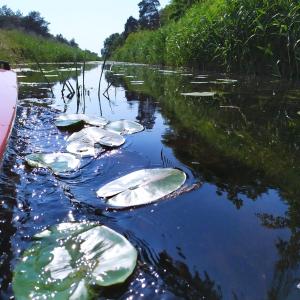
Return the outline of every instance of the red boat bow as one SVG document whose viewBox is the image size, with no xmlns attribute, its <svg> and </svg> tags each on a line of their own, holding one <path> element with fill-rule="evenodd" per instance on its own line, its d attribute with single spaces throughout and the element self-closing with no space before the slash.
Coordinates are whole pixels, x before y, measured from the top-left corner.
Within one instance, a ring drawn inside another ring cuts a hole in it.
<svg viewBox="0 0 300 300">
<path fill-rule="evenodd" d="M 7 142 L 11 132 L 15 117 L 16 113 L 16 108 L 18 95 L 17 78 L 16 73 L 10 70 L 0 69 L 0 159 L 1 159 L 5 150 Z"/>
</svg>

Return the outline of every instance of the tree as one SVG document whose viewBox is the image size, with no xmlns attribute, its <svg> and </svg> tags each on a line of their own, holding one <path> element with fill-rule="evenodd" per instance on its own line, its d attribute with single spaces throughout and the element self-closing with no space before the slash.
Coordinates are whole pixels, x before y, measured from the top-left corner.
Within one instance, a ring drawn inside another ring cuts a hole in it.
<svg viewBox="0 0 300 300">
<path fill-rule="evenodd" d="M 77 42 L 76 42 L 74 38 L 73 38 L 69 41 L 69 45 L 73 47 L 78 47 L 79 46 Z"/>
<path fill-rule="evenodd" d="M 160 23 L 159 13 L 158 9 L 160 6 L 160 2 L 157 0 L 143 0 L 138 4 L 139 8 L 139 23 L 142 29 L 155 29 L 159 27 Z"/>
<path fill-rule="evenodd" d="M 40 13 L 36 11 L 33 11 L 28 14 L 28 15 L 24 17 L 22 21 L 24 29 L 30 31 L 31 31 L 43 36 L 49 36 L 49 30 L 48 25 L 51 24 L 46 21 L 45 21 L 43 17 L 41 17 Z"/>
<path fill-rule="evenodd" d="M 130 16 L 127 20 L 125 26 L 123 34 L 125 38 L 126 39 L 130 33 L 135 32 L 138 30 L 139 22 L 134 17 Z"/>
<path fill-rule="evenodd" d="M 0 7 L 0 28 L 20 28 L 21 26 L 21 21 L 22 15 L 19 10 L 16 13 L 14 12 L 9 8 L 5 5 L 5 6 Z"/>
<path fill-rule="evenodd" d="M 123 44 L 124 40 L 122 36 L 119 33 L 115 33 L 106 38 L 104 42 L 104 47 L 101 51 L 101 55 L 104 57 L 110 57 L 112 54 L 114 50 L 115 50 Z"/>
</svg>

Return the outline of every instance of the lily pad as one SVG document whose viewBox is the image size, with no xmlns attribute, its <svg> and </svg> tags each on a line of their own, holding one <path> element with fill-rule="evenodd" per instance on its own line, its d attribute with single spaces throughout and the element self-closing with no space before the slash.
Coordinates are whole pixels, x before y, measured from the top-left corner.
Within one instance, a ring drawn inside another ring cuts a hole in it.
<svg viewBox="0 0 300 300">
<path fill-rule="evenodd" d="M 239 81 L 238 80 L 232 79 L 215 79 L 219 82 L 224 83 L 229 83 L 227 84 L 231 83 L 235 83 Z"/>
<path fill-rule="evenodd" d="M 204 81 L 195 81 L 191 82 L 191 84 L 207 84 L 210 82 Z"/>
<path fill-rule="evenodd" d="M 103 186 L 97 192 L 97 196 L 106 199 L 109 206 L 113 207 L 122 208 L 143 205 L 156 201 L 166 196 L 180 188 L 184 183 L 186 179 L 186 174 L 178 169 L 165 168 L 161 169 L 144 169 L 130 173 Z"/>
<path fill-rule="evenodd" d="M 102 148 L 100 144 L 95 143 L 95 140 L 89 137 L 82 136 L 82 138 L 79 138 L 68 143 L 66 149 L 69 152 L 74 154 L 79 155 L 82 157 L 92 156 L 96 157 L 100 154 L 104 152 L 105 150 L 106 149 Z"/>
<path fill-rule="evenodd" d="M 106 129 L 113 132 L 120 134 L 133 134 L 144 130 L 144 127 L 140 124 L 136 122 L 127 120 L 120 120 L 118 121 L 114 121 L 106 125 L 105 128 Z"/>
<path fill-rule="evenodd" d="M 89 124 L 89 125 L 102 127 L 106 125 L 108 122 L 105 118 L 99 117 L 90 117 L 84 114 L 63 114 L 59 116 L 58 116 L 55 122 L 55 125 L 60 128 L 66 128 L 83 125 L 84 124 Z"/>
<path fill-rule="evenodd" d="M 47 168 L 51 170 L 56 174 L 73 171 L 79 168 L 80 166 L 80 160 L 78 159 L 73 155 L 69 153 L 32 153 L 34 154 L 30 154 L 25 157 L 25 162 L 32 167 L 43 168 Z"/>
<path fill-rule="evenodd" d="M 63 223 L 49 228 L 34 237 L 34 241 L 31 247 L 25 251 L 20 262 L 16 266 L 13 276 L 13 289 L 16 299 L 68 299 L 72 300 L 79 299 L 83 300 L 94 298 L 93 286 L 100 286 L 104 287 L 122 283 L 132 274 L 136 265 L 137 257 L 137 252 L 130 242 L 121 235 L 107 227 L 101 226 L 96 223 Z"/>
<path fill-rule="evenodd" d="M 140 85 L 144 84 L 144 81 L 130 81 L 131 84 L 136 85 Z"/>
<path fill-rule="evenodd" d="M 181 93 L 181 95 L 185 96 L 200 97 L 212 97 L 217 93 L 213 92 L 193 92 L 189 93 Z"/>
<path fill-rule="evenodd" d="M 87 127 L 78 132 L 72 134 L 67 140 L 67 151 L 73 153 L 78 154 L 82 156 L 96 156 L 100 152 L 105 151 L 99 145 L 110 147 L 118 147 L 125 143 L 125 139 L 119 134 L 101 128 L 95 127 Z"/>
</svg>

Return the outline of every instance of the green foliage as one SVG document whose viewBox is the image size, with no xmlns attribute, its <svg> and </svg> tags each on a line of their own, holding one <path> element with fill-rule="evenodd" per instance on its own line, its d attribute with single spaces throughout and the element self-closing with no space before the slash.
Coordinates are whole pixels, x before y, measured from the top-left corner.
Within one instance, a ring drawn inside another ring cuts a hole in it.
<svg viewBox="0 0 300 300">
<path fill-rule="evenodd" d="M 139 8 L 139 23 L 141 28 L 144 29 L 155 29 L 159 27 L 159 14 L 158 7 L 160 6 L 160 2 L 157 0 L 143 0 L 138 4 Z"/>
<path fill-rule="evenodd" d="M 111 34 L 108 38 L 106 38 L 104 42 L 104 46 L 102 50 L 101 51 L 101 55 L 104 57 L 108 56 L 108 57 L 112 55 L 112 54 L 115 50 L 123 45 L 124 41 L 123 37 L 122 35 L 118 33 L 113 33 L 115 34 Z"/>
<path fill-rule="evenodd" d="M 55 299 L 59 300 L 68 299 L 77 299 L 86 300 L 95 298 L 94 290 L 96 286 L 106 287 L 124 282 L 132 273 L 136 265 L 137 253 L 135 249 L 126 238 L 109 228 L 95 223 L 84 222 L 86 223 L 62 223 L 45 230 L 34 236 L 34 241 L 29 249 L 24 252 L 22 258 L 14 269 L 13 286 L 15 298 L 19 300 L 32 299 Z"/>
<path fill-rule="evenodd" d="M 54 36 L 49 33 L 49 27 L 48 27 L 50 23 L 45 20 L 38 11 L 31 11 L 25 16 L 19 11 L 14 12 L 14 11 L 5 5 L 0 8 L 0 29 L 16 29 L 25 31 L 29 33 L 35 34 L 41 36 L 55 39 L 60 42 L 69 45 L 73 47 L 78 47 L 78 45 L 75 41 L 74 38 L 69 41 L 60 34 Z"/>
<path fill-rule="evenodd" d="M 89 51 L 84 51 L 78 48 L 64 44 L 49 38 L 40 37 L 28 34 L 24 32 L 16 30 L 6 30 L 0 29 L 0 55 L 1 59 L 9 61 L 13 63 L 19 63 L 27 61 L 33 61 L 37 59 L 41 62 L 59 62 L 74 61 L 76 56 L 78 61 L 83 61 L 85 56 L 85 60 L 95 60 L 99 59 L 98 55 Z"/>
<path fill-rule="evenodd" d="M 290 77 L 299 77 L 300 42 L 300 2 L 293 0 L 276 0 L 272 1 L 244 0 L 215 0 L 189 1 L 173 0 L 161 13 L 161 19 L 164 27 L 152 32 L 143 31 L 135 33 L 129 35 L 124 45 L 113 53 L 112 57 L 119 60 L 155 64 L 165 64 L 177 66 L 187 65 L 195 67 L 218 67 L 228 71 L 258 72 Z"/>
</svg>

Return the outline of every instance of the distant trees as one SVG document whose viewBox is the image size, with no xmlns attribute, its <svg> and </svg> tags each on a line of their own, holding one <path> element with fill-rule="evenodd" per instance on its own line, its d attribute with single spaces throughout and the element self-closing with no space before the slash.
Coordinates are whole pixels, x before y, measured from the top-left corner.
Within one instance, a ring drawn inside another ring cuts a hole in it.
<svg viewBox="0 0 300 300">
<path fill-rule="evenodd" d="M 135 32 L 138 30 L 139 26 L 139 21 L 133 17 L 131 15 L 127 20 L 125 24 L 124 30 L 123 34 L 125 38 L 126 39 L 130 33 Z"/>
<path fill-rule="evenodd" d="M 31 11 L 28 15 L 21 18 L 22 22 L 22 26 L 26 31 L 30 31 L 34 32 L 39 35 L 45 36 L 46 37 L 50 36 L 48 26 L 50 23 L 46 21 L 45 20 L 43 17 L 41 17 L 40 13 L 36 11 Z"/>
<path fill-rule="evenodd" d="M 106 38 L 104 42 L 104 46 L 102 50 L 101 51 L 101 55 L 104 57 L 110 57 L 114 50 L 115 50 L 123 44 L 124 40 L 124 39 L 122 35 L 123 34 L 115 33 Z"/>
<path fill-rule="evenodd" d="M 120 34 L 119 33 L 115 33 L 109 36 L 104 42 L 104 46 L 101 51 L 101 55 L 108 57 L 118 48 L 122 46 L 127 38 L 130 34 L 139 30 L 144 29 L 152 30 L 157 29 L 160 25 L 160 14 L 158 9 L 160 6 L 159 0 L 143 0 L 138 4 L 139 10 L 139 18 L 138 20 L 131 16 L 127 20 L 124 27 L 124 31 Z"/>
<path fill-rule="evenodd" d="M 157 0 L 143 0 L 138 4 L 139 8 L 139 24 L 142 29 L 156 29 L 159 27 L 160 21 L 159 12 L 158 8 L 160 7 L 160 2 Z"/>
<path fill-rule="evenodd" d="M 73 38 L 69 41 L 60 34 L 53 36 L 49 33 L 49 23 L 43 18 L 39 12 L 35 11 L 31 11 L 28 15 L 24 16 L 22 14 L 19 10 L 15 12 L 9 8 L 5 4 L 5 6 L 0 7 L 0 28 L 11 29 L 19 29 L 39 35 L 45 37 L 52 38 L 58 41 L 73 47 L 78 47 L 78 45 Z"/>
</svg>

